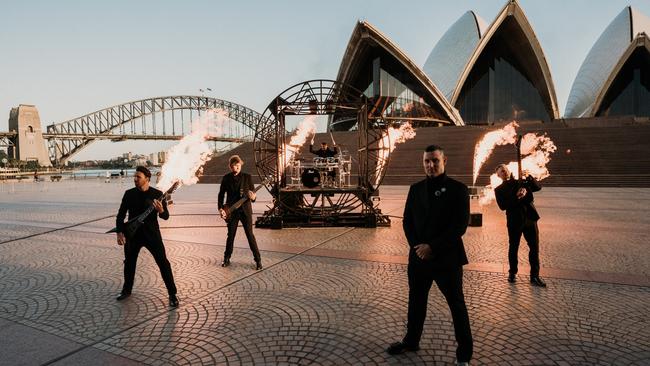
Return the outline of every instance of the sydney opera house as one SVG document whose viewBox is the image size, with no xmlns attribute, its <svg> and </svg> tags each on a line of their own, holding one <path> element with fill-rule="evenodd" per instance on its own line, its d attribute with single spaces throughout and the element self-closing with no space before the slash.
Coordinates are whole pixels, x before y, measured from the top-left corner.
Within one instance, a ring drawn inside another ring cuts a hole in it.
<svg viewBox="0 0 650 366">
<path fill-rule="evenodd" d="M 365 94 L 389 118 L 410 119 L 418 125 L 490 125 L 513 120 L 524 121 L 551 122 L 561 117 L 552 76 L 543 49 L 523 10 L 516 0 L 509 0 L 490 25 L 473 11 L 469 11 L 453 23 L 431 51 L 424 65 L 418 65 L 377 29 L 367 22 L 359 22 L 354 29 L 339 68 L 337 80 L 354 86 Z M 650 116 L 650 18 L 627 6 L 605 29 L 586 57 L 574 81 L 564 114 L 564 118 L 574 118 L 604 116 Z M 353 127 L 349 118 L 335 116 L 329 123 L 333 130 L 347 130 Z"/>
<path fill-rule="evenodd" d="M 475 143 L 487 132 L 515 120 L 521 125 L 519 133 L 533 132 L 550 137 L 558 147 L 548 166 L 552 175 L 543 181 L 546 186 L 607 186 L 650 187 L 650 58 L 650 18 L 630 6 L 622 9 L 594 42 L 575 77 L 564 111 L 560 111 L 552 73 L 538 38 L 523 9 L 516 0 L 508 0 L 490 24 L 473 11 L 468 11 L 453 23 L 434 46 L 423 65 L 419 65 L 377 28 L 365 21 L 356 23 L 342 57 L 336 79 L 364 93 L 369 103 L 369 113 L 388 123 L 408 121 L 418 130 L 415 138 L 399 146 L 391 155 L 384 184 L 409 184 L 421 178 L 421 168 L 417 163 L 425 146 L 435 142 L 445 147 L 454 162 L 448 166 L 449 173 L 468 184 L 472 183 L 472 165 Z M 327 121 L 337 143 L 353 151 L 357 136 L 346 131 L 356 130 L 355 116 L 333 114 Z M 497 149 L 484 166 L 490 167 L 513 159 L 511 149 Z M 206 174 L 220 175 L 227 164 L 220 161 L 206 169 Z M 479 174 L 478 184 L 487 184 L 491 170 Z M 235 151 L 252 159 L 250 148 L 242 146 Z M 328 142 L 331 135 L 321 134 L 317 139 Z"/>
</svg>

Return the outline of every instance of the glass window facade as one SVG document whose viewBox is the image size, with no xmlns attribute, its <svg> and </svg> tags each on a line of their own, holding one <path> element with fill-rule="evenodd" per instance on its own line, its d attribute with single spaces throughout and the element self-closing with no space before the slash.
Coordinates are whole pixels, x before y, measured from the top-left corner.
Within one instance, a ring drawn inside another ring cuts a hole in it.
<svg viewBox="0 0 650 366">
<path fill-rule="evenodd" d="M 403 83 L 384 69 L 380 69 L 379 75 L 379 97 L 374 100 L 384 100 L 382 107 L 376 109 L 376 113 L 386 117 L 398 119 L 402 118 L 406 120 L 413 119 L 417 119 L 414 123 L 418 125 L 423 121 L 429 119 L 439 119 L 444 118 L 428 104 L 424 100 L 424 98 L 409 88 Z M 372 94 L 367 97 L 373 98 Z"/>
<path fill-rule="evenodd" d="M 514 120 L 533 120 L 549 122 L 552 116 L 550 103 L 546 104 L 540 92 L 546 88 L 540 67 L 532 49 L 524 33 L 514 20 L 506 20 L 493 36 L 479 57 L 464 84 L 456 104 L 466 124 L 488 124 L 506 122 Z"/>
<path fill-rule="evenodd" d="M 414 126 L 426 126 L 437 125 L 441 122 L 450 123 L 449 119 L 445 114 L 443 109 L 429 93 L 425 86 L 398 60 L 381 48 L 365 48 L 365 54 L 359 58 L 360 62 L 355 65 L 355 72 L 348 82 L 357 89 L 364 91 L 364 95 L 368 97 L 369 105 L 369 112 L 376 116 L 385 117 L 387 121 L 411 121 Z M 357 128 L 352 123 L 353 116 L 334 115 L 330 126 L 335 130 L 347 130 Z"/>
<path fill-rule="evenodd" d="M 595 116 L 617 116 L 630 115 L 650 117 L 650 52 L 644 47 L 639 47 L 632 54 L 621 69 L 608 90 Z"/>
</svg>

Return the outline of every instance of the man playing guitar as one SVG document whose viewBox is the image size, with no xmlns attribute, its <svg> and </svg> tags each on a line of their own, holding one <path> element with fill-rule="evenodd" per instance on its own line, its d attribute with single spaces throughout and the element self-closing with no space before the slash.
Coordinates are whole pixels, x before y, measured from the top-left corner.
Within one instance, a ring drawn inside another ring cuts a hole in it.
<svg viewBox="0 0 650 366">
<path fill-rule="evenodd" d="M 241 221 L 243 227 L 258 270 L 263 268 L 260 254 L 255 237 L 253 233 L 253 222 L 251 201 L 255 201 L 256 197 L 254 185 L 253 186 L 251 175 L 240 171 L 244 161 L 237 155 L 232 155 L 229 160 L 229 165 L 230 173 L 226 174 L 222 179 L 218 196 L 218 206 L 221 217 L 227 222 L 228 231 L 226 245 L 222 267 L 226 267 L 230 265 L 230 260 L 233 250 L 235 236 L 239 222 Z M 237 203 L 242 197 L 249 197 L 241 206 L 231 211 L 230 207 Z"/>
</svg>

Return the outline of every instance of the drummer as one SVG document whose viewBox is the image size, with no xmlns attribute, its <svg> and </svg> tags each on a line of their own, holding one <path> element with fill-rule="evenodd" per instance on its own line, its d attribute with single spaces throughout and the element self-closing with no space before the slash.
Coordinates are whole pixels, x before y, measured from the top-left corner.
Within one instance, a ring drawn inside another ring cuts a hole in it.
<svg viewBox="0 0 650 366">
<path fill-rule="evenodd" d="M 321 142 L 321 146 L 320 149 L 316 150 L 313 149 L 313 144 L 310 144 L 310 152 L 318 156 L 323 159 L 333 159 L 339 151 L 335 145 L 331 150 L 328 146 L 328 142 Z M 323 183 L 326 185 L 333 183 L 336 179 L 336 173 L 334 169 L 330 169 L 325 173 L 329 178 Z"/>
<path fill-rule="evenodd" d="M 337 147 L 329 148 L 327 142 L 321 142 L 321 146 L 320 149 L 316 150 L 313 149 L 313 144 L 310 144 L 310 149 L 309 147 L 311 153 L 315 154 L 321 158 L 330 158 L 335 157 L 338 152 Z"/>
</svg>

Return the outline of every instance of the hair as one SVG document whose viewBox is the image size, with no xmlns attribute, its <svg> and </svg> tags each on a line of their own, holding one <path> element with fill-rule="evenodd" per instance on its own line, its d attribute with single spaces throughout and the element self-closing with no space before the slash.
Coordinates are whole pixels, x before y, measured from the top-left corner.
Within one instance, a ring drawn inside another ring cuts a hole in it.
<svg viewBox="0 0 650 366">
<path fill-rule="evenodd" d="M 320 143 L 322 144 L 320 145 L 327 145 L 328 143 L 324 141 Z"/>
<path fill-rule="evenodd" d="M 141 172 L 145 177 L 150 179 L 152 174 L 151 173 L 149 169 L 143 166 L 137 166 L 136 168 L 136 172 Z"/>
<path fill-rule="evenodd" d="M 444 154 L 444 150 L 441 146 L 433 144 L 428 146 L 427 146 L 424 151 L 426 152 L 430 152 L 439 151 Z"/>
<path fill-rule="evenodd" d="M 239 155 L 234 155 L 229 158 L 229 166 L 231 166 L 238 163 L 243 165 L 244 163 L 244 162 L 240 157 Z"/>
<path fill-rule="evenodd" d="M 505 168 L 509 173 L 509 170 L 506 164 L 498 164 L 495 168 L 495 172 L 497 172 L 501 167 Z"/>
</svg>

